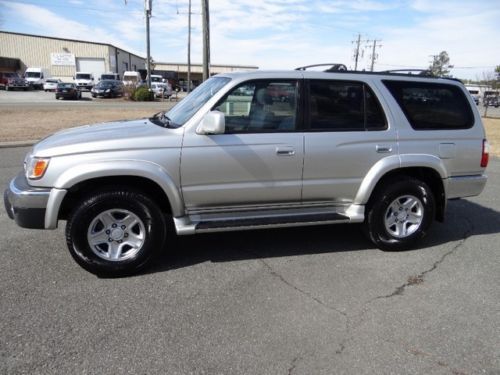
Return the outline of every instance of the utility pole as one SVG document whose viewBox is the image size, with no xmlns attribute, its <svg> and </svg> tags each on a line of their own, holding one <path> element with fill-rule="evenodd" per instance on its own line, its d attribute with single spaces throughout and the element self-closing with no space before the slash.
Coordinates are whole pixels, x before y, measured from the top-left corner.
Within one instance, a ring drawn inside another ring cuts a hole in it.
<svg viewBox="0 0 500 375">
<path fill-rule="evenodd" d="M 375 61 L 378 57 L 378 54 L 376 54 L 376 50 L 377 46 L 379 48 L 383 46 L 380 44 L 377 45 L 377 42 L 381 42 L 381 40 L 373 39 L 375 40 L 369 40 L 366 42 L 373 42 L 372 51 L 370 58 L 371 58 L 371 64 L 370 71 L 373 72 L 374 68 Z"/>
<path fill-rule="evenodd" d="M 189 0 L 188 17 L 188 50 L 187 61 L 188 65 L 187 78 L 187 93 L 189 93 L 191 89 L 191 14 L 192 16 L 191 9 L 191 0 Z"/>
<path fill-rule="evenodd" d="M 186 87 L 187 92 L 189 93 L 191 89 L 191 34 L 192 26 L 191 28 L 192 20 L 192 15 L 195 14 L 200 14 L 192 12 L 192 0 L 189 0 L 188 5 L 188 34 L 187 55 L 187 63 L 188 67 L 187 76 L 187 81 L 188 83 Z M 179 12 L 177 8 L 177 14 L 187 14 L 183 12 Z"/>
<path fill-rule="evenodd" d="M 202 6 L 202 17 L 203 39 L 203 81 L 209 78 L 210 60 L 210 37 L 209 32 L 210 28 L 209 23 L 209 0 L 201 0 Z"/>
<path fill-rule="evenodd" d="M 151 87 L 151 67 L 150 44 L 150 21 L 152 9 L 152 0 L 145 0 L 145 6 L 146 28 L 146 32 L 147 38 L 146 36 L 147 52 L 147 84 L 149 90 Z"/>
<path fill-rule="evenodd" d="M 361 35 L 361 34 L 358 33 L 358 36 L 356 41 L 352 41 L 351 43 L 356 43 L 356 46 L 354 52 L 355 65 L 354 69 L 355 71 L 357 70 L 358 62 L 360 54 Z"/>
</svg>

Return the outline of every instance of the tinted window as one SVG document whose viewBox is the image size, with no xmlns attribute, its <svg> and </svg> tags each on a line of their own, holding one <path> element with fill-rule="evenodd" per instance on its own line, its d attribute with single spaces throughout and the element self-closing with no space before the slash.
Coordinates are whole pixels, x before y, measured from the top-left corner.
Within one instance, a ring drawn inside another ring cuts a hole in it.
<svg viewBox="0 0 500 375">
<path fill-rule="evenodd" d="M 399 81 L 384 81 L 384 83 L 398 103 L 406 116 L 412 127 L 417 130 L 433 130 L 464 129 L 472 127 L 474 121 L 472 112 L 468 101 L 463 92 L 459 87 L 452 85 L 434 83 Z"/>
<path fill-rule="evenodd" d="M 298 81 L 264 80 L 246 82 L 236 87 L 229 92 L 214 108 L 225 113 L 226 133 L 247 133 L 270 132 L 283 132 L 295 130 L 296 124 Z"/>
<path fill-rule="evenodd" d="M 359 131 L 387 129 L 385 116 L 378 101 L 372 91 L 364 84 L 360 82 L 353 82 L 326 80 L 311 80 L 309 88 L 309 125 L 311 130 L 322 131 Z"/>
</svg>

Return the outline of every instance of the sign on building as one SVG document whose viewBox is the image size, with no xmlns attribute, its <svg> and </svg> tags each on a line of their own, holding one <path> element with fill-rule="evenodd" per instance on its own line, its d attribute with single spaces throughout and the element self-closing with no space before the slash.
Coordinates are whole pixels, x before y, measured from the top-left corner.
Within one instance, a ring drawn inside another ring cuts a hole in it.
<svg viewBox="0 0 500 375">
<path fill-rule="evenodd" d="M 75 60 L 75 55 L 70 53 L 51 53 L 51 63 L 52 65 L 65 66 L 74 66 L 76 65 Z"/>
</svg>

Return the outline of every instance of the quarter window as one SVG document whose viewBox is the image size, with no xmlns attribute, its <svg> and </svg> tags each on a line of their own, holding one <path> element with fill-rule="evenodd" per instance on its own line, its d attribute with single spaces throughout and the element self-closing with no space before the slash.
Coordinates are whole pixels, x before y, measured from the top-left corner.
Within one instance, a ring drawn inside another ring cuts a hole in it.
<svg viewBox="0 0 500 375">
<path fill-rule="evenodd" d="M 368 86 L 361 82 L 338 81 L 328 80 L 311 80 L 309 87 L 309 125 L 311 130 L 316 131 L 352 131 L 381 130 L 387 128 L 385 116 L 378 101 L 373 93 Z"/>
<path fill-rule="evenodd" d="M 454 85 L 435 83 L 407 81 L 393 81 L 385 80 L 384 83 L 403 111 L 412 128 L 416 130 L 437 130 L 466 129 L 472 127 L 474 120 L 470 105 L 463 92 L 460 88 Z"/>
<path fill-rule="evenodd" d="M 259 80 L 244 83 L 234 88 L 216 105 L 215 109 L 223 112 L 225 116 L 226 133 L 249 133 L 272 132 L 281 132 L 294 131 L 296 127 L 297 109 L 298 85 L 298 81 L 277 81 Z"/>
</svg>

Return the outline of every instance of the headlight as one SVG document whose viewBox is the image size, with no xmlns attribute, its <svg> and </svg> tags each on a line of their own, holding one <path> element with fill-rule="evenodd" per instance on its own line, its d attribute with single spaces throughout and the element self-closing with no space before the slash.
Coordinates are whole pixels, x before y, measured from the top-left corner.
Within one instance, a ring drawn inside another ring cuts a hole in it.
<svg viewBox="0 0 500 375">
<path fill-rule="evenodd" d="M 44 158 L 32 157 L 27 161 L 26 168 L 26 177 L 29 179 L 38 179 L 42 178 L 48 166 L 50 159 L 51 158 Z"/>
<path fill-rule="evenodd" d="M 108 89 L 104 92 L 108 93 L 111 92 L 111 91 L 112 90 Z"/>
</svg>

